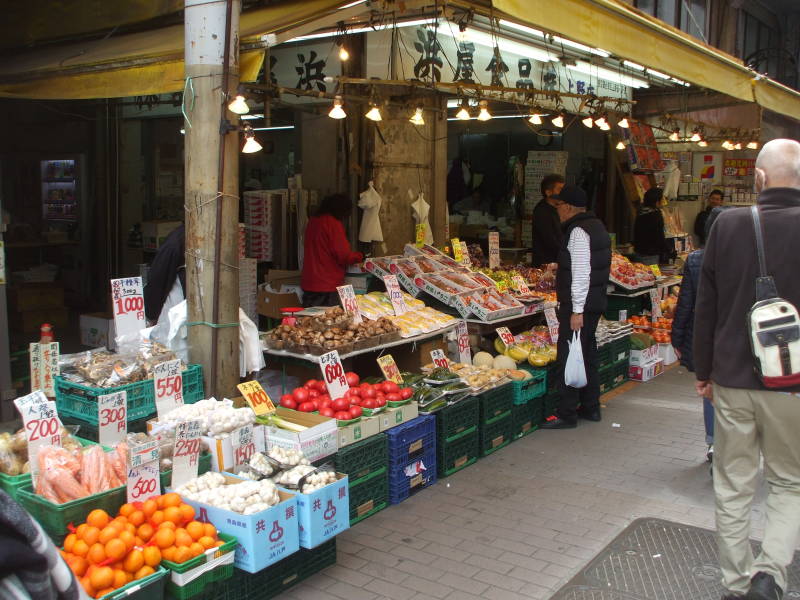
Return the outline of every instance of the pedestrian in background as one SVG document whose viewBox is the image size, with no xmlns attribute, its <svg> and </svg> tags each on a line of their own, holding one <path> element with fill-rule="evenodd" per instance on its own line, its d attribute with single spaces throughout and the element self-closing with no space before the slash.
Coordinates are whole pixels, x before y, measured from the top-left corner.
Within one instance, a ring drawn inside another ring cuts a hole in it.
<svg viewBox="0 0 800 600">
<path fill-rule="evenodd" d="M 538 267 L 556 262 L 562 239 L 562 227 L 556 207 L 559 203 L 555 198 L 565 185 L 564 177 L 558 174 L 548 174 L 542 180 L 540 186 L 542 199 L 533 210 L 532 219 L 532 242 L 533 266 Z"/>
<path fill-rule="evenodd" d="M 645 192 L 644 197 L 634 224 L 634 249 L 640 262 L 647 265 L 658 265 L 668 253 L 663 216 L 659 207 L 660 202 L 663 196 L 663 190 L 659 188 L 651 188 Z"/>
<path fill-rule="evenodd" d="M 706 208 L 698 214 L 695 221 L 694 232 L 698 237 L 700 245 L 704 247 L 710 230 L 705 226 L 713 210 L 718 207 L 721 207 L 723 203 L 723 192 L 718 189 L 714 189 L 709 193 Z"/>
</svg>

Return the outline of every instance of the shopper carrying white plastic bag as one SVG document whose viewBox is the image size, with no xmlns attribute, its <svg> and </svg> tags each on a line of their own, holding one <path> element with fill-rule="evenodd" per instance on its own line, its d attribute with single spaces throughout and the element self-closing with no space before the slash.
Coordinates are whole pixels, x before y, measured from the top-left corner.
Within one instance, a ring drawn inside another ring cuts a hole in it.
<svg viewBox="0 0 800 600">
<path fill-rule="evenodd" d="M 572 340 L 568 341 L 569 351 L 564 372 L 565 384 L 570 387 L 577 388 L 584 388 L 587 384 L 587 380 L 580 337 L 580 331 L 573 331 Z"/>
</svg>

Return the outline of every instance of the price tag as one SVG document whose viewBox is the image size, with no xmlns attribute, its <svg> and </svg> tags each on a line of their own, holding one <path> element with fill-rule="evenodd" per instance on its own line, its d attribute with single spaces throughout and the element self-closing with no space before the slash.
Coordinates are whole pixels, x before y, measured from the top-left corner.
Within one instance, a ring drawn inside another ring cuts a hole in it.
<svg viewBox="0 0 800 600">
<path fill-rule="evenodd" d="M 555 309 L 551 307 L 545 309 L 545 316 L 547 323 L 551 340 L 551 343 L 556 344 L 558 341 L 559 323 L 557 318 Z"/>
<path fill-rule="evenodd" d="M 508 285 L 507 281 L 503 280 L 504 281 L 500 281 L 496 282 L 496 287 L 499 293 L 506 293 L 508 290 Z"/>
<path fill-rule="evenodd" d="M 31 389 L 41 389 L 47 397 L 51 398 L 55 396 L 54 382 L 54 377 L 60 374 L 59 359 L 60 347 L 58 342 L 44 344 L 36 343 L 29 344 L 30 371 L 31 379 L 30 385 Z"/>
<path fill-rule="evenodd" d="M 623 310 L 625 309 L 619 311 L 619 321 L 622 322 L 626 322 L 627 320 L 627 310 Z"/>
<path fill-rule="evenodd" d="M 237 385 L 237 387 L 250 407 L 257 416 L 274 413 L 276 409 L 273 403 L 258 381 L 249 381 Z"/>
<path fill-rule="evenodd" d="M 174 488 L 187 482 L 197 476 L 200 449 L 201 423 L 199 419 L 180 422 L 176 427 L 171 483 L 171 487 Z"/>
<path fill-rule="evenodd" d="M 357 324 L 362 322 L 362 319 L 356 296 L 352 285 L 348 284 L 349 285 L 339 286 L 337 288 L 342 306 L 345 312 L 353 316 L 353 322 Z"/>
<path fill-rule="evenodd" d="M 156 364 L 153 368 L 153 372 L 155 391 L 155 399 L 157 411 L 159 418 L 179 406 L 184 404 L 182 385 L 181 361 L 177 359 Z"/>
<path fill-rule="evenodd" d="M 240 465 L 247 464 L 256 450 L 254 436 L 253 424 L 248 424 L 231 432 L 231 437 L 233 453 L 233 461 L 234 467 Z"/>
<path fill-rule="evenodd" d="M 661 273 L 659 265 L 650 265 L 650 268 L 656 278 L 662 277 L 662 273 Z"/>
<path fill-rule="evenodd" d="M 513 288 L 522 294 L 526 295 L 531 293 L 529 288 L 523 278 L 519 275 L 514 275 L 512 278 L 512 284 Z"/>
<path fill-rule="evenodd" d="M 499 268 L 500 264 L 499 237 L 499 232 L 493 231 L 489 233 L 488 241 L 489 247 L 489 268 L 494 269 Z"/>
<path fill-rule="evenodd" d="M 454 260 L 459 263 L 463 263 L 463 256 L 461 244 L 458 238 L 451 238 L 451 245 L 452 247 Z"/>
<path fill-rule="evenodd" d="M 32 393 L 13 400 L 23 420 L 28 446 L 28 453 L 31 476 L 34 484 L 39 470 L 37 457 L 40 447 L 48 445 L 61 446 L 61 429 L 62 425 L 56 411 L 55 402 L 49 401 L 41 390 L 37 390 Z"/>
<path fill-rule="evenodd" d="M 434 365 L 438 368 L 449 368 L 450 363 L 444 353 L 441 349 L 431 350 L 430 354 Z"/>
<path fill-rule="evenodd" d="M 97 401 L 98 409 L 98 440 L 101 445 L 112 446 L 125 439 L 127 432 L 127 392 L 124 390 L 110 394 L 99 396 Z"/>
<path fill-rule="evenodd" d="M 142 277 L 128 277 L 130 278 L 111 279 L 112 302 L 116 336 L 121 337 L 136 334 L 146 326 L 145 318 Z"/>
<path fill-rule="evenodd" d="M 408 308 L 406 304 L 400 287 L 398 283 L 396 275 L 386 275 L 384 279 L 388 295 L 394 309 L 396 317 L 408 312 Z"/>
<path fill-rule="evenodd" d="M 465 241 L 460 241 L 460 243 L 462 254 L 462 264 L 468 266 L 472 265 L 467 246 Z"/>
<path fill-rule="evenodd" d="M 152 440 L 147 442 L 129 447 L 127 487 L 127 499 L 129 503 L 136 502 L 142 502 L 152 497 L 160 495 L 159 449 L 157 440 Z"/>
<path fill-rule="evenodd" d="M 458 322 L 456 330 L 458 352 L 459 362 L 470 364 L 472 362 L 468 328 L 466 321 L 462 320 Z"/>
<path fill-rule="evenodd" d="M 652 320 L 654 321 L 662 317 L 662 312 L 661 312 L 659 292 L 657 289 L 652 289 L 649 291 L 652 307 Z"/>
<path fill-rule="evenodd" d="M 330 397 L 334 400 L 343 396 L 349 389 L 341 361 L 338 351 L 334 350 L 325 354 L 320 357 L 320 367 L 324 381 Z"/>
<path fill-rule="evenodd" d="M 399 370 L 393 358 L 389 353 L 385 355 L 381 356 L 377 359 L 378 364 L 386 379 L 394 382 L 399 385 L 403 383 L 403 380 Z"/>
<path fill-rule="evenodd" d="M 415 241 L 417 247 L 423 247 L 425 240 L 426 228 L 425 223 L 418 223 L 415 228 Z"/>
<path fill-rule="evenodd" d="M 515 340 L 513 335 L 507 327 L 500 327 L 495 329 L 500 338 L 507 347 L 515 346 Z"/>
</svg>

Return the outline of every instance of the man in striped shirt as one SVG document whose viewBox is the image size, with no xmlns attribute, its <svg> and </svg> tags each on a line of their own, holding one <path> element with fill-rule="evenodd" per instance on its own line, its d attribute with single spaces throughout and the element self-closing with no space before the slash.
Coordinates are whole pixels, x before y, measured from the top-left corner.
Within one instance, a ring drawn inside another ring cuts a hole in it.
<svg viewBox="0 0 800 600">
<path fill-rule="evenodd" d="M 577 186 L 565 186 L 555 198 L 558 203 L 556 207 L 565 234 L 558 256 L 556 286 L 559 305 L 558 368 L 557 372 L 561 394 L 556 414 L 547 420 L 543 427 L 549 429 L 576 428 L 578 416 L 593 421 L 601 421 L 599 401 L 600 395 L 595 333 L 599 320 L 607 306 L 606 287 L 609 279 L 611 259 L 611 241 L 603 223 L 591 212 L 587 210 L 588 200 L 585 192 Z M 573 332 L 579 332 L 586 374 L 587 386 L 580 388 L 568 386 L 564 383 L 564 372 L 568 351 L 568 341 L 572 339 Z"/>
</svg>

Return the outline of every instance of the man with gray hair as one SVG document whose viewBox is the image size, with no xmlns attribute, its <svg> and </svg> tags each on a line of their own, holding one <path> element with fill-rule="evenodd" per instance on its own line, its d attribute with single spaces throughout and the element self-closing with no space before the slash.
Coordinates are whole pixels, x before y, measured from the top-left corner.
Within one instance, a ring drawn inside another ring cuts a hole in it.
<svg viewBox="0 0 800 600">
<path fill-rule="evenodd" d="M 724 599 L 781 600 L 787 581 L 787 566 L 791 563 L 800 533 L 800 443 L 796 434 L 800 418 L 800 386 L 779 391 L 767 391 L 756 374 L 745 318 L 756 299 L 755 282 L 759 274 L 754 225 L 750 210 L 733 209 L 719 215 L 705 248 L 695 315 L 694 352 L 698 395 L 713 398 L 716 410 L 715 429 L 714 483 L 719 551 L 723 583 L 728 592 Z M 756 161 L 755 178 L 759 212 L 764 234 L 767 272 L 773 277 L 780 297 L 800 307 L 800 167 L 800 142 L 780 138 L 764 145 Z M 750 544 L 751 506 L 755 495 L 761 456 L 769 488 L 766 503 L 766 525 L 760 553 L 754 558 Z"/>
</svg>

